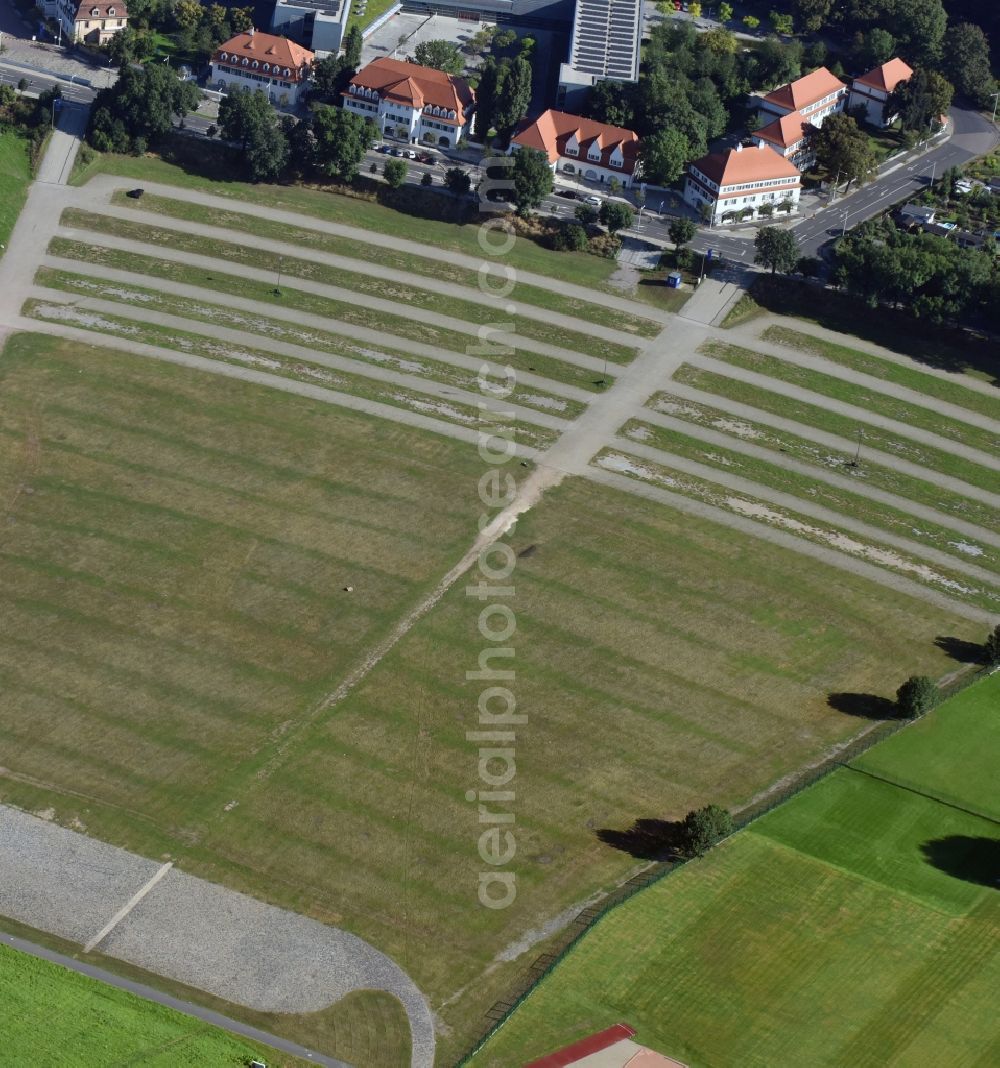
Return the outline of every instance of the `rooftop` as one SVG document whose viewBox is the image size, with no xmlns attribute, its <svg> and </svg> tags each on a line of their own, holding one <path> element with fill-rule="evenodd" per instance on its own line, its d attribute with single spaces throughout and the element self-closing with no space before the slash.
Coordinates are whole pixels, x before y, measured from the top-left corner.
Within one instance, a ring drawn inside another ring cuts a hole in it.
<svg viewBox="0 0 1000 1068">
<path fill-rule="evenodd" d="M 796 167 L 766 143 L 757 147 L 744 149 L 740 146 L 720 152 L 709 154 L 689 164 L 721 188 L 751 182 L 787 178 L 800 178 L 800 172 Z"/>
<path fill-rule="evenodd" d="M 629 174 L 633 173 L 638 159 L 639 140 L 635 132 L 567 113 L 550 109 L 536 119 L 523 123 L 512 139 L 513 144 L 545 152 L 550 163 L 554 163 L 560 156 L 569 155 L 565 150 L 566 142 L 575 135 L 578 145 L 581 164 L 585 161 L 592 146 L 596 145 L 601 151 L 600 165 L 610 167 L 609 158 L 616 148 L 620 147 L 624 162 L 620 170 Z"/>
<path fill-rule="evenodd" d="M 641 0 L 577 0 L 568 65 L 578 71 L 602 79 L 634 81 L 638 78 L 641 5 Z"/>
<path fill-rule="evenodd" d="M 235 36 L 220 45 L 213 55 L 212 61 L 244 66 L 256 61 L 262 70 L 264 66 L 289 70 L 291 79 L 297 79 L 302 68 L 308 67 L 314 62 L 314 53 L 286 38 L 261 32 L 251 29 Z M 247 64 L 242 63 L 244 59 L 249 60 Z"/>
<path fill-rule="evenodd" d="M 913 69 L 900 58 L 896 57 L 881 65 L 871 70 L 864 75 L 854 80 L 854 84 L 890 92 L 901 82 L 908 81 L 913 73 Z"/>
<path fill-rule="evenodd" d="M 463 79 L 428 67 L 386 57 L 379 57 L 360 70 L 351 81 L 344 95 L 357 96 L 359 90 L 370 90 L 382 97 L 414 108 L 435 107 L 456 112 L 455 122 L 463 124 L 475 100 L 471 89 Z"/>
<path fill-rule="evenodd" d="M 122 0 L 80 0 L 76 11 L 75 20 L 86 20 L 92 18 L 128 18 L 127 4 Z"/>
<path fill-rule="evenodd" d="M 774 90 L 763 97 L 764 101 L 788 111 L 802 110 L 811 106 L 838 90 L 847 89 L 846 85 L 825 67 L 820 67 L 809 74 Z"/>
<path fill-rule="evenodd" d="M 781 116 L 767 125 L 755 131 L 754 136 L 787 150 L 802 140 L 806 132 L 804 128 L 810 125 L 799 111 L 794 111 Z"/>
</svg>

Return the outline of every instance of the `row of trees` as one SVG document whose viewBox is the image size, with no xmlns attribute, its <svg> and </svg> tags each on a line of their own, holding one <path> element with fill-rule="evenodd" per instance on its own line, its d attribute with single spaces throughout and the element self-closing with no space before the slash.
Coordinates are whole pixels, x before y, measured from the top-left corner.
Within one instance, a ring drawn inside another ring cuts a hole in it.
<svg viewBox="0 0 1000 1068">
<path fill-rule="evenodd" d="M 253 27 L 253 6 L 229 7 L 214 3 L 203 5 L 196 0 L 137 0 L 128 4 L 129 26 L 111 37 L 106 47 L 111 60 L 118 65 L 141 61 L 152 56 L 157 46 L 152 30 L 173 36 L 179 53 L 190 57 L 195 64 L 205 61 L 220 44 L 234 35 Z"/>
</svg>

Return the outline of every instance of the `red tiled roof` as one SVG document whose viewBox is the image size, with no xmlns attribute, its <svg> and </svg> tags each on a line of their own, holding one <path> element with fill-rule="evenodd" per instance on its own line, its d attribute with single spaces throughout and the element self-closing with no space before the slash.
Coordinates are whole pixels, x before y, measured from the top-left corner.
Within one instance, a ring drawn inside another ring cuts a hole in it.
<svg viewBox="0 0 1000 1068">
<path fill-rule="evenodd" d="M 825 67 L 821 67 L 811 73 L 780 87 L 763 97 L 764 101 L 789 111 L 802 110 L 816 103 L 837 90 L 847 88 L 845 84 L 837 78 Z"/>
<path fill-rule="evenodd" d="M 86 20 L 96 18 L 128 18 L 127 4 L 122 0 L 80 0 L 75 16 L 75 21 Z"/>
<path fill-rule="evenodd" d="M 742 149 L 728 149 L 722 152 L 710 154 L 692 162 L 690 166 L 698 170 L 721 188 L 727 186 L 780 178 L 800 179 L 800 171 L 768 144 L 757 147 Z"/>
<path fill-rule="evenodd" d="M 803 139 L 805 135 L 805 129 L 810 125 L 800 112 L 794 111 L 780 117 L 769 124 L 754 132 L 754 136 L 786 150 Z"/>
<path fill-rule="evenodd" d="M 912 68 L 901 59 L 896 57 L 868 72 L 864 75 L 854 80 L 854 84 L 865 86 L 887 92 L 891 92 L 900 82 L 908 81 L 913 73 Z"/>
<path fill-rule="evenodd" d="M 639 138 L 633 131 L 574 115 L 550 109 L 532 121 L 524 122 L 512 140 L 512 144 L 537 149 L 546 153 L 550 163 L 554 163 L 561 156 L 580 160 L 582 166 L 587 162 L 589 150 L 595 143 L 602 153 L 599 165 L 611 169 L 610 156 L 619 146 L 624 160 L 622 167 L 613 169 L 633 174 L 638 160 Z M 566 143 L 575 133 L 580 151 L 576 157 L 565 151 Z"/>
<path fill-rule="evenodd" d="M 437 107 L 456 113 L 456 119 L 451 119 L 444 115 L 434 115 L 435 119 L 460 126 L 465 124 L 475 100 L 473 91 L 463 79 L 434 69 L 386 57 L 380 57 L 371 62 L 356 74 L 342 95 L 362 99 L 356 89 L 369 89 L 378 93 L 381 98 L 401 103 L 414 108 Z"/>
<path fill-rule="evenodd" d="M 619 1023 L 532 1062 L 523 1068 L 564 1068 L 577 1062 L 585 1057 L 604 1050 L 625 1039 L 632 1039 L 636 1032 L 627 1024 Z"/>
<path fill-rule="evenodd" d="M 265 76 L 277 77 L 280 70 L 282 79 L 289 81 L 301 81 L 308 73 L 308 67 L 314 62 L 314 53 L 286 38 L 252 30 L 237 35 L 220 45 L 212 57 L 212 63 L 229 65 L 244 70 L 243 60 L 248 59 L 250 67 L 255 60 L 259 66 L 253 69 L 255 73 Z M 265 72 L 265 63 L 270 69 Z M 287 68 L 289 75 L 283 73 Z"/>
</svg>

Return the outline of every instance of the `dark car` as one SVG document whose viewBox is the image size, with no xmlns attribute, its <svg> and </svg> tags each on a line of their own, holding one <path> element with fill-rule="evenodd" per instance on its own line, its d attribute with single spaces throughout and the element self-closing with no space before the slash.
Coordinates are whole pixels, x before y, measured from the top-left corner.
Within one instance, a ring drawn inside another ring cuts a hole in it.
<svg viewBox="0 0 1000 1068">
<path fill-rule="evenodd" d="M 137 199 L 141 198 L 144 194 L 144 188 L 134 188 L 127 191 L 126 196 L 132 199 Z"/>
<path fill-rule="evenodd" d="M 419 154 L 417 158 L 420 163 L 427 164 L 433 164 L 435 161 L 435 157 L 428 153 Z"/>
<path fill-rule="evenodd" d="M 385 144 L 381 144 L 377 146 L 376 150 L 380 153 L 387 154 L 392 152 L 391 146 Z"/>
<path fill-rule="evenodd" d="M 580 195 L 576 191 L 568 189 L 560 189 L 555 191 L 555 195 L 562 198 L 570 200 L 576 200 L 580 199 Z"/>
</svg>

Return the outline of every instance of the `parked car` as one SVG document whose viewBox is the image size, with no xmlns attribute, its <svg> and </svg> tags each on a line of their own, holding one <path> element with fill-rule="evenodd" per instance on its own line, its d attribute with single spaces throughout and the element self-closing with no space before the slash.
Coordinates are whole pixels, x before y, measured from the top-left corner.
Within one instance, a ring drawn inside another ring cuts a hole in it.
<svg viewBox="0 0 1000 1068">
<path fill-rule="evenodd" d="M 417 160 L 417 153 L 412 150 L 405 150 L 403 153 L 404 157 L 411 160 Z"/>
<path fill-rule="evenodd" d="M 592 206 L 597 207 L 601 206 L 602 200 L 599 196 L 595 195 L 591 195 L 585 199 L 585 203 Z"/>
<path fill-rule="evenodd" d="M 555 191 L 555 195 L 562 198 L 570 200 L 576 200 L 580 199 L 580 194 L 573 190 L 569 189 L 559 189 Z"/>
<path fill-rule="evenodd" d="M 403 150 L 397 147 L 393 147 L 390 151 L 394 157 L 402 157 L 404 153 L 403 154 Z"/>
<path fill-rule="evenodd" d="M 392 147 L 387 144 L 381 144 L 377 146 L 376 151 L 386 154 L 390 154 L 392 151 Z"/>
<path fill-rule="evenodd" d="M 436 162 L 435 157 L 429 153 L 424 153 L 418 154 L 417 158 L 418 162 L 425 164 L 432 164 Z"/>
<path fill-rule="evenodd" d="M 132 199 L 140 199 L 144 194 L 144 188 L 134 188 L 127 191 L 126 196 Z"/>
</svg>

